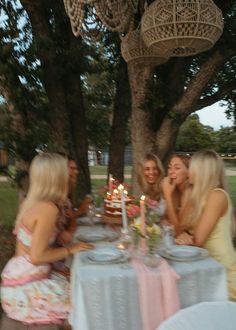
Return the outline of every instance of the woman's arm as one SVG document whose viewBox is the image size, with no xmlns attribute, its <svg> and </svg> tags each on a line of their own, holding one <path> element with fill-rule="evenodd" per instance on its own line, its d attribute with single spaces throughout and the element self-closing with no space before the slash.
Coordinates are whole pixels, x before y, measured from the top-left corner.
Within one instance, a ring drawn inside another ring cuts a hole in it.
<svg viewBox="0 0 236 330">
<path fill-rule="evenodd" d="M 226 195 L 222 191 L 216 190 L 218 191 L 212 191 L 209 195 L 201 217 L 199 220 L 193 235 L 185 232 L 179 235 L 176 239 L 176 243 L 182 245 L 184 244 L 189 245 L 203 246 L 219 220 L 225 213 L 228 207 L 228 203 Z"/>
<path fill-rule="evenodd" d="M 37 264 L 50 263 L 68 257 L 69 254 L 73 254 L 79 251 L 89 249 L 93 247 L 92 245 L 84 243 L 79 243 L 75 244 L 68 248 L 63 247 L 57 248 L 53 248 L 49 247 L 49 239 L 53 236 L 55 229 L 56 222 L 58 214 L 58 210 L 56 206 L 51 203 L 42 203 L 38 210 L 38 213 L 35 225 L 33 231 L 31 248 L 30 249 L 30 254 L 32 263 Z"/>
<path fill-rule="evenodd" d="M 175 226 L 176 229 L 179 225 L 179 220 L 177 211 L 176 206 L 175 206 L 173 197 L 175 192 L 176 188 L 175 184 L 171 183 L 169 177 L 165 177 L 162 181 L 161 183 L 161 187 L 164 198 L 166 202 L 166 214 L 167 218 L 171 224 Z"/>
<path fill-rule="evenodd" d="M 194 245 L 201 246 L 203 246 L 210 234 L 221 217 L 226 213 L 228 206 L 228 201 L 226 196 L 223 192 L 219 190 L 211 191 L 207 199 L 206 204 L 201 217 L 198 222 L 197 226 L 194 232 Z"/>
</svg>

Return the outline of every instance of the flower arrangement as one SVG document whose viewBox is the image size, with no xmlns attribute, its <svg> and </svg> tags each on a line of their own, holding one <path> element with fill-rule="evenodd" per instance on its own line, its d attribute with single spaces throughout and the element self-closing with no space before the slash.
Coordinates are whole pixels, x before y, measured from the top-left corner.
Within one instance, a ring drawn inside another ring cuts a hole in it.
<svg viewBox="0 0 236 330">
<path fill-rule="evenodd" d="M 156 211 L 157 206 L 159 202 L 148 199 L 145 204 L 146 208 L 145 227 L 145 235 L 143 235 L 141 228 L 140 206 L 134 203 L 127 207 L 127 214 L 130 219 L 132 219 L 132 222 L 130 226 L 133 233 L 133 242 L 135 247 L 137 247 L 141 238 L 145 239 L 148 251 L 151 254 L 155 253 L 156 247 L 161 234 L 161 229 L 159 225 L 160 219 Z"/>
</svg>

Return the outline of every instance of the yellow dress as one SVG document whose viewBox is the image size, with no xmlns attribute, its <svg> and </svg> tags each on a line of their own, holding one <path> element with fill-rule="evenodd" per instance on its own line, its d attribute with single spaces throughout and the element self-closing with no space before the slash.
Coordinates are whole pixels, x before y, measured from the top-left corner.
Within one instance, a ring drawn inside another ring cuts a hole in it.
<svg viewBox="0 0 236 330">
<path fill-rule="evenodd" d="M 219 190 L 223 192 L 226 196 L 228 201 L 228 207 L 227 211 L 224 216 L 220 218 L 218 222 L 207 240 L 204 246 L 212 257 L 225 266 L 227 273 L 227 278 L 229 295 L 230 299 L 236 301 L 236 251 L 233 244 L 232 239 L 232 233 L 231 229 L 232 225 L 232 206 L 230 198 L 227 192 L 221 189 L 214 189 Z"/>
</svg>

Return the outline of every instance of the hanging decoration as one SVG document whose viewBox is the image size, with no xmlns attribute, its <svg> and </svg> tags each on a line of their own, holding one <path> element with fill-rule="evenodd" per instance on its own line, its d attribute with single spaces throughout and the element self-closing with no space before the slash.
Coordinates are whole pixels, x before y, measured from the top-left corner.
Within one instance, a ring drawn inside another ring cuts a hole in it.
<svg viewBox="0 0 236 330">
<path fill-rule="evenodd" d="M 89 36 L 98 34 L 106 29 L 123 33 L 127 32 L 134 19 L 134 15 L 137 10 L 138 0 L 64 0 L 64 4 L 66 12 L 70 19 L 72 30 L 75 36 Z"/>
<path fill-rule="evenodd" d="M 129 32 L 126 36 L 122 38 L 121 47 L 121 53 L 123 57 L 127 63 L 140 64 L 142 64 L 148 66 L 156 66 L 161 64 L 167 61 L 169 57 L 162 57 L 160 56 L 156 53 L 155 52 L 153 48 L 147 48 L 143 42 L 140 35 L 140 30 L 139 28 L 137 29 Z"/>
<path fill-rule="evenodd" d="M 162 56 L 187 56 L 196 54 L 210 49 L 221 36 L 223 29 L 223 19 L 221 11 L 214 3 L 212 0 L 156 0 L 147 7 L 142 17 L 141 24 L 141 35 L 145 44 L 149 48 L 153 48 Z"/>
</svg>

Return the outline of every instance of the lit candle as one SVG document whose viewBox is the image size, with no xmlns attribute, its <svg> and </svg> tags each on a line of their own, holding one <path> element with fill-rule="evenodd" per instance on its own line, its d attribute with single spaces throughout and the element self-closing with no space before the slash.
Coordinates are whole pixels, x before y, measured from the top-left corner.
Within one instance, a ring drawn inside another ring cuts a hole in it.
<svg viewBox="0 0 236 330">
<path fill-rule="evenodd" d="M 114 199 L 118 199 L 119 196 L 118 191 L 117 189 L 114 189 L 113 192 Z"/>
<path fill-rule="evenodd" d="M 124 188 L 125 187 L 121 184 L 119 184 L 118 189 L 118 193 L 120 200 L 121 198 L 122 192 Z"/>
<path fill-rule="evenodd" d="M 141 225 L 141 232 L 144 237 L 146 233 L 145 224 L 145 197 L 143 194 L 140 199 L 140 209 Z M 144 252 L 146 248 L 146 242 L 145 238 L 141 238 L 141 248 L 143 251 Z"/>
<path fill-rule="evenodd" d="M 113 184 L 114 178 L 113 180 L 112 174 L 109 174 L 109 183 L 108 181 L 109 187 L 109 193 L 112 194 L 113 190 Z"/>
<path fill-rule="evenodd" d="M 107 198 L 107 200 L 111 200 L 112 198 L 111 193 L 107 192 L 106 196 Z"/>
<path fill-rule="evenodd" d="M 121 198 L 122 214 L 122 221 L 124 232 L 128 232 L 128 225 L 127 216 L 126 209 L 125 198 L 125 194 L 123 190 L 120 190 L 121 194 Z"/>
</svg>

